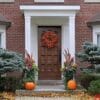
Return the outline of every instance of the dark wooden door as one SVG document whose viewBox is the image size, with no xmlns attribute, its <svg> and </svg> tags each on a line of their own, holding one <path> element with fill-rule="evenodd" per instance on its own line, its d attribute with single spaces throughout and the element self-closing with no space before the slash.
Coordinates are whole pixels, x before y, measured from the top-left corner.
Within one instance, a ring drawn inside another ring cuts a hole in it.
<svg viewBox="0 0 100 100">
<path fill-rule="evenodd" d="M 61 67 L 61 27 L 59 26 L 39 26 L 38 29 L 38 54 L 39 70 L 39 80 L 60 80 L 61 78 L 61 69 L 60 71 Z M 58 39 L 57 40 L 55 44 L 55 46 L 49 48 L 48 46 L 44 46 L 42 42 L 43 42 L 42 39 L 44 34 L 47 34 L 48 32 L 55 33 Z"/>
</svg>

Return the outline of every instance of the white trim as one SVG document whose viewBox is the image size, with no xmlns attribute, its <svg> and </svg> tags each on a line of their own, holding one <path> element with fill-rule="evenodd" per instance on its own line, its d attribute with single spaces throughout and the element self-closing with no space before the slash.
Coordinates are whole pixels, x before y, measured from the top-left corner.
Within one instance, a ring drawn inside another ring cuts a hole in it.
<svg viewBox="0 0 100 100">
<path fill-rule="evenodd" d="M 31 35 L 31 45 L 32 43 L 31 48 L 31 52 L 35 60 L 36 65 L 38 65 L 38 33 L 37 24 L 33 24 L 32 22 L 31 26 L 32 24 Z"/>
<path fill-rule="evenodd" d="M 69 30 L 68 26 L 69 28 L 68 23 L 68 18 L 52 18 L 44 17 L 46 18 L 42 17 L 41 19 L 39 18 L 33 18 L 32 21 L 32 27 L 31 34 L 32 32 L 31 37 L 31 42 L 32 46 L 31 51 L 33 55 L 33 56 L 35 59 L 36 64 L 38 65 L 38 48 L 39 50 L 38 45 L 38 33 L 37 29 L 38 31 L 38 26 L 49 26 L 47 25 L 52 26 L 61 26 L 62 30 L 61 34 L 62 36 L 60 37 L 62 37 L 61 41 L 62 45 L 60 46 L 62 46 L 62 50 L 61 55 L 62 59 L 61 63 L 63 67 L 63 63 L 65 59 L 64 60 L 64 55 L 63 54 L 65 49 L 69 48 L 70 47 L 69 44 L 69 38 L 68 40 L 69 36 L 68 32 L 69 34 L 68 30 L 69 32 L 68 28 Z M 37 78 L 36 80 L 38 80 Z"/>
<path fill-rule="evenodd" d="M 97 35 L 100 34 L 100 25 L 94 25 L 92 26 L 93 28 L 93 43 L 97 45 Z"/>
<path fill-rule="evenodd" d="M 7 3 L 15 2 L 15 0 L 0 0 L 0 2 L 4 3 L 2 2 Z"/>
<path fill-rule="evenodd" d="M 75 14 L 74 16 L 70 16 L 69 19 L 69 43 L 70 41 L 69 46 L 70 44 L 69 50 L 72 56 L 75 57 Z"/>
<path fill-rule="evenodd" d="M 64 0 L 34 0 L 34 2 L 55 2 L 59 3 L 60 2 L 64 2 Z"/>
<path fill-rule="evenodd" d="M 100 0 L 84 0 L 84 2 L 93 3 L 100 3 Z"/>
<path fill-rule="evenodd" d="M 27 50 L 27 52 L 31 53 L 30 49 L 31 50 L 31 41 L 30 38 L 31 38 L 31 17 L 30 16 L 25 16 L 25 49 Z M 26 49 L 27 48 L 27 49 Z"/>
<path fill-rule="evenodd" d="M 2 33 L 0 31 L 0 48 L 2 48 Z"/>
<path fill-rule="evenodd" d="M 68 26 L 69 28 L 68 23 L 68 18 L 59 18 L 55 17 L 55 18 L 42 17 L 41 19 L 39 18 L 33 18 L 32 21 L 32 25 L 31 34 L 32 32 L 31 37 L 31 44 L 32 42 L 31 54 L 32 52 L 35 59 L 37 66 L 38 64 L 38 33 L 37 29 L 38 31 L 38 26 L 61 26 L 62 28 L 61 36 L 62 35 L 61 37 L 63 38 L 61 39 L 62 41 L 61 40 L 62 46 L 61 44 L 62 48 L 62 53 L 61 51 L 62 57 L 62 62 L 61 60 L 62 64 L 63 67 L 64 58 L 64 55 L 63 54 L 65 49 L 69 48 L 70 47 L 69 44 L 69 30 Z M 34 33 L 33 31 L 34 29 Z"/>
<path fill-rule="evenodd" d="M 25 6 L 21 5 L 20 8 L 23 12 L 24 10 L 24 16 L 28 16 L 41 17 L 47 16 L 50 17 L 50 16 L 55 17 L 66 17 L 75 15 L 77 12 L 78 10 L 79 12 L 80 6 L 54 6 L 50 5 L 46 6 L 28 6 L 30 5 Z"/>
<path fill-rule="evenodd" d="M 100 31 L 97 35 L 97 46 L 99 46 L 100 48 Z"/>
<path fill-rule="evenodd" d="M 74 11 L 80 10 L 80 6 L 74 6 L 76 5 L 72 6 L 59 6 L 61 5 L 57 6 L 51 6 L 53 5 L 43 6 L 45 5 L 39 6 L 36 5 L 32 6 L 34 5 L 30 5 L 24 6 L 26 5 L 22 5 L 21 4 L 20 9 L 24 11 L 26 10 L 27 12 L 27 10 L 31 11 L 35 11 L 40 10 L 40 11 L 47 10 L 45 11 L 50 10 L 51 11 L 52 10 L 56 10 L 60 11 L 60 10 L 64 11 L 65 9 L 65 11 L 70 10 L 71 11 L 72 10 L 76 10 Z"/>
<path fill-rule="evenodd" d="M 0 29 L 1 39 L 1 48 L 6 48 L 6 26 L 2 25 L 0 25 Z"/>
</svg>

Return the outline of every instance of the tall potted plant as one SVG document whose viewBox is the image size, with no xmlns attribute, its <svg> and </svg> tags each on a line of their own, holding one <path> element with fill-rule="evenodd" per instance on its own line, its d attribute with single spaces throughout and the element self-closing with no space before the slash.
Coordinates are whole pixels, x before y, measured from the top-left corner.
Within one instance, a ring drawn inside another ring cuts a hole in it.
<svg viewBox="0 0 100 100">
<path fill-rule="evenodd" d="M 76 71 L 77 67 L 77 64 L 75 64 L 74 59 L 71 55 L 68 49 L 66 51 L 65 49 L 64 55 L 65 59 L 64 66 L 62 69 L 64 81 L 65 85 L 65 89 L 67 89 L 67 85 L 68 81 L 74 79 L 74 75 Z"/>
<path fill-rule="evenodd" d="M 26 67 L 25 71 L 25 75 L 23 79 L 24 83 L 26 89 L 30 90 L 34 89 L 36 85 L 35 82 L 35 77 L 38 70 L 38 69 L 32 56 L 33 55 L 31 55 L 27 52 L 26 51 L 25 62 Z"/>
</svg>

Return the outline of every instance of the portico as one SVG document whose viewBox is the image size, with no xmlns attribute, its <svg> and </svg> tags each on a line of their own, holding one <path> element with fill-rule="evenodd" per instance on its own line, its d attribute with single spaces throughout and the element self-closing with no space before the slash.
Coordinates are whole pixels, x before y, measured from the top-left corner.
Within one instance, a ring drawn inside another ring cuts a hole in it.
<svg viewBox="0 0 100 100">
<path fill-rule="evenodd" d="M 63 65 L 64 60 L 64 56 L 63 54 L 64 50 L 68 48 L 70 52 L 73 57 L 75 56 L 75 18 L 77 11 L 81 10 L 80 9 L 80 6 L 74 6 L 76 5 L 71 6 L 67 6 L 63 5 L 65 6 L 58 5 L 60 6 L 55 6 L 47 5 L 49 6 L 43 5 L 37 5 L 39 6 L 35 5 L 36 6 L 32 5 L 22 5 L 21 4 L 20 9 L 23 11 L 25 19 L 25 51 L 26 49 L 29 53 L 33 54 L 35 60 L 37 65 L 38 65 L 39 58 L 38 57 L 38 48 L 39 50 L 38 45 L 38 26 L 61 26 L 61 65 Z"/>
</svg>

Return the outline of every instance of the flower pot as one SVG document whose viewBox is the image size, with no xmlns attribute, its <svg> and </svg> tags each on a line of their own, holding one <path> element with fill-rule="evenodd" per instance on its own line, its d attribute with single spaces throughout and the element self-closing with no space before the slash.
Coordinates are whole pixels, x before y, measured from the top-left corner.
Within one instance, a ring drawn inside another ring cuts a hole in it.
<svg viewBox="0 0 100 100">
<path fill-rule="evenodd" d="M 35 89 L 36 85 L 34 82 L 26 82 L 25 85 L 25 89 L 27 90 L 31 90 Z"/>
</svg>

